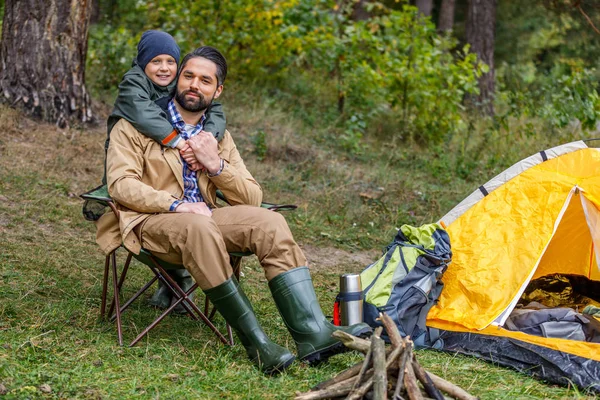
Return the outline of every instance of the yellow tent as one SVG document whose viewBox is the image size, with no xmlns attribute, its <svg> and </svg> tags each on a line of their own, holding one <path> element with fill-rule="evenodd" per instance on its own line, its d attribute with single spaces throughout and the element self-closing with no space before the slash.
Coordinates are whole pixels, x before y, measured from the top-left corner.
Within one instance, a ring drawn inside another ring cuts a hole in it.
<svg viewBox="0 0 600 400">
<path fill-rule="evenodd" d="M 583 276 L 591 280 L 600 281 L 600 149 L 588 147 L 584 141 L 578 141 L 549 149 L 522 160 L 491 180 L 465 199 L 439 221 L 449 232 L 453 254 L 452 262 L 442 279 L 445 285 L 438 303 L 428 314 L 427 325 L 447 331 L 477 333 L 491 336 L 512 338 L 600 362 L 600 344 L 560 339 L 549 339 L 506 330 L 502 327 L 531 280 L 540 277 L 557 273 Z"/>
</svg>

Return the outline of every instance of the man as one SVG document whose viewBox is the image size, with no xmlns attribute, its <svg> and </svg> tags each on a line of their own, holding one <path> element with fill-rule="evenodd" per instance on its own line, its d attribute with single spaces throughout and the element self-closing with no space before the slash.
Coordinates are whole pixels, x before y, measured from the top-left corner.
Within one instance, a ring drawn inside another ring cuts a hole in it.
<svg viewBox="0 0 600 400">
<path fill-rule="evenodd" d="M 261 329 L 250 304 L 232 273 L 228 253 L 252 251 L 258 258 L 265 272 L 273 298 L 297 346 L 298 357 L 311 363 L 323 361 L 345 348 L 330 335 L 337 328 L 328 322 L 318 303 L 306 264 L 306 258 L 294 240 L 285 220 L 280 214 L 258 207 L 262 200 L 262 190 L 246 168 L 229 131 L 219 143 L 211 134 L 202 131 L 205 109 L 221 94 L 227 69 L 226 60 L 216 49 L 206 46 L 197 49 L 183 58 L 175 96 L 169 104 L 169 113 L 176 128 L 188 144 L 190 150 L 181 157 L 177 150 L 164 147 L 135 130 L 126 120 L 122 119 L 113 128 L 107 156 L 107 180 L 109 193 L 120 209 L 120 221 L 110 212 L 98 221 L 98 242 L 107 253 L 123 242 L 130 251 L 137 252 L 143 247 L 165 261 L 183 264 L 210 300 L 235 331 L 250 357 L 266 373 L 278 372 L 289 366 L 295 358 L 288 350 L 272 342 Z M 358 336 L 370 333 L 370 328 L 365 323 L 341 329 Z M 217 189 L 221 190 L 232 206 L 221 208 L 215 206 Z M 191 153 L 203 169 L 197 173 L 186 167 Z"/>
</svg>

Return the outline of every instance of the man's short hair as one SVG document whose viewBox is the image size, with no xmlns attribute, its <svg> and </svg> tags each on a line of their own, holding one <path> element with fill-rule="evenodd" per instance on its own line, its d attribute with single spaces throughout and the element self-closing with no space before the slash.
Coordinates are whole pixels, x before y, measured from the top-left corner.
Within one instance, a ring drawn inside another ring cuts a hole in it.
<svg viewBox="0 0 600 400">
<path fill-rule="evenodd" d="M 227 73 L 227 62 L 224 56 L 216 49 L 210 46 L 202 46 L 185 55 L 181 63 L 181 66 L 179 72 L 181 72 L 189 60 L 193 58 L 201 57 L 206 59 L 215 63 L 217 68 L 216 74 L 217 80 L 218 85 L 222 85 L 226 77 Z"/>
</svg>

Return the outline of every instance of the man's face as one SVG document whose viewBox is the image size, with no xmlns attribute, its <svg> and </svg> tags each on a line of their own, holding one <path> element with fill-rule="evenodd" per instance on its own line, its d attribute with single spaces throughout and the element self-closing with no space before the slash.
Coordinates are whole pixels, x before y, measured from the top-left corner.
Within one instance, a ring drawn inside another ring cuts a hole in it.
<svg viewBox="0 0 600 400">
<path fill-rule="evenodd" d="M 191 112 L 199 112 L 205 110 L 211 103 L 214 99 L 219 97 L 224 86 L 218 84 L 216 75 L 217 67 L 215 63 L 204 58 L 196 57 L 189 60 L 183 68 L 179 76 L 175 98 L 176 102 L 185 110 Z"/>
</svg>

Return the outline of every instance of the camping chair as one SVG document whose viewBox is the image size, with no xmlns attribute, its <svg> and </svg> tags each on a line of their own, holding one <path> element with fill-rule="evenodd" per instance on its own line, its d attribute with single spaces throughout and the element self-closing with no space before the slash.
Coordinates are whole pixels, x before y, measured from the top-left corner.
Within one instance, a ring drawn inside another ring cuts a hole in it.
<svg viewBox="0 0 600 400">
<path fill-rule="evenodd" d="M 177 265 L 166 262 L 152 255 L 149 251 L 142 249 L 140 254 L 128 253 L 120 276 L 118 273 L 116 253 L 118 249 L 116 249 L 106 256 L 104 271 L 100 314 L 103 320 L 108 314 L 111 322 L 116 321 L 119 346 L 123 344 L 122 324 L 121 316 L 129 306 L 157 281 L 162 282 L 170 291 L 174 298 L 170 306 L 138 335 L 128 346 L 133 346 L 166 317 L 177 305 L 181 304 L 189 316 L 196 320 L 200 319 L 207 325 L 224 344 L 233 345 L 233 334 L 230 326 L 226 324 L 227 338 L 216 328 L 212 321 L 216 313 L 215 306 L 211 310 L 209 299 L 205 298 L 204 310 L 200 310 L 197 306 L 189 297 L 198 287 L 196 283 L 186 292 L 172 279 L 166 270 L 186 268 L 182 265 Z M 120 301 L 122 287 L 126 278 L 132 258 L 136 259 L 148 267 L 153 272 L 153 277 L 122 305 Z M 99 214 L 108 206 L 118 218 L 119 212 L 114 202 L 109 196 L 107 186 L 102 185 L 79 196 L 94 207 L 86 207 L 87 209 L 96 208 L 95 212 Z M 242 257 L 250 255 L 253 253 L 230 253 L 230 263 L 236 278 L 240 279 L 241 263 Z M 284 211 L 296 209 L 297 205 L 279 205 L 263 202 L 261 207 L 276 211 Z M 107 314 L 106 312 L 109 272 L 112 276 L 113 298 Z M 218 198 L 227 203 L 222 193 L 217 191 Z M 90 220 L 95 220 L 84 210 L 84 216 Z"/>
</svg>

